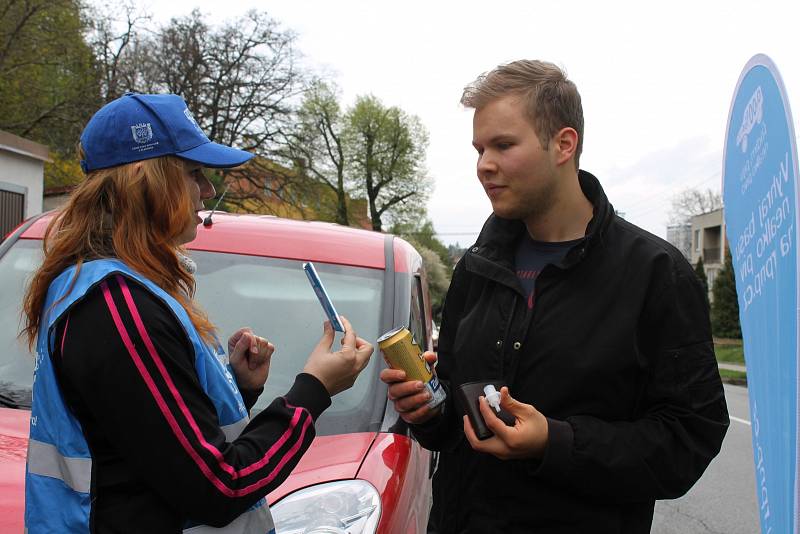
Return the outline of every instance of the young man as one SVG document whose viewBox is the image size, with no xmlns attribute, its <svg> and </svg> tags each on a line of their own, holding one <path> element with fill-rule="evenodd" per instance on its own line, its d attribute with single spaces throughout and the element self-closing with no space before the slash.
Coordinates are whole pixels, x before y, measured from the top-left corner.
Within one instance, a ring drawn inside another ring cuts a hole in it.
<svg viewBox="0 0 800 534">
<path fill-rule="evenodd" d="M 714 355 L 705 294 L 690 265 L 673 246 L 616 216 L 596 177 L 578 168 L 583 136 L 582 105 L 576 87 L 557 66 L 539 61 L 516 61 L 485 74 L 465 89 L 461 103 L 474 109 L 473 144 L 478 154 L 477 175 L 494 209 L 478 239 L 456 266 L 446 301 L 440 335 L 437 372 L 449 395 L 443 408 L 429 409 L 419 383 L 406 380 L 402 371 L 384 370 L 381 379 L 390 384 L 389 396 L 422 445 L 442 453 L 434 481 L 434 501 L 429 529 L 436 533 L 541 532 L 645 533 L 650 531 L 655 500 L 681 496 L 692 486 L 719 450 L 729 422 L 723 391 Z M 515 427 L 505 426 L 481 397 L 481 415 L 495 435 L 481 442 L 455 399 L 455 389 L 466 382 L 501 379 L 501 406 L 516 418 Z"/>
</svg>

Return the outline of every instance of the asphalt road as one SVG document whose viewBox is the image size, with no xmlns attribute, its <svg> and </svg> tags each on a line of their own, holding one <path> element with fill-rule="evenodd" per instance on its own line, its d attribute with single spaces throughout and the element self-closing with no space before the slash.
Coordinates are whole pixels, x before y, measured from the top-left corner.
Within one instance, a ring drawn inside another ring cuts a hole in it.
<svg viewBox="0 0 800 534">
<path fill-rule="evenodd" d="M 754 534 L 760 532 L 756 492 L 747 388 L 738 386 L 725 385 L 726 399 L 731 420 L 731 425 L 727 433 L 720 453 L 712 462 L 702 477 L 688 493 L 680 499 L 657 502 L 651 534 Z"/>
</svg>

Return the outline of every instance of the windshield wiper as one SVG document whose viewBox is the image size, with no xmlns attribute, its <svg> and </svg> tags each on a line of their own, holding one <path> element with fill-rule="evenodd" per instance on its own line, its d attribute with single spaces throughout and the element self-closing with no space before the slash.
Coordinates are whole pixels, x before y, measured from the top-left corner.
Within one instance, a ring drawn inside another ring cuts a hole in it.
<svg viewBox="0 0 800 534">
<path fill-rule="evenodd" d="M 0 405 L 6 407 L 15 409 L 26 408 L 31 408 L 27 403 L 23 403 L 19 402 L 12 397 L 6 394 L 0 393 Z"/>
</svg>

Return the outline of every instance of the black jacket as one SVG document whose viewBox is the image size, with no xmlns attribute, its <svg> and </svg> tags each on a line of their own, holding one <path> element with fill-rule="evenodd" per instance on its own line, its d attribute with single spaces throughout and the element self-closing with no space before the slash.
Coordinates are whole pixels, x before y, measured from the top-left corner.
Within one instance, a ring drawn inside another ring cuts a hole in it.
<svg viewBox="0 0 800 534">
<path fill-rule="evenodd" d="M 542 532 L 644 533 L 650 530 L 655 500 L 679 497 L 693 485 L 719 450 L 729 422 L 712 342 L 707 301 L 703 289 L 688 262 L 673 246 L 616 216 L 595 176 L 580 170 L 579 179 L 584 193 L 595 207 L 585 237 L 568 252 L 562 264 L 546 266 L 535 283 L 535 307 L 530 312 L 514 269 L 515 248 L 526 229 L 522 222 L 490 216 L 476 243 L 457 264 L 446 300 L 440 337 L 438 373 L 449 394 L 443 416 L 411 428 L 423 446 L 442 452 L 434 483 L 434 499 L 430 530 L 441 533 Z M 462 413 L 453 399 L 453 387 L 466 382 L 502 378 L 515 399 L 536 406 L 549 420 L 549 437 L 544 459 L 504 461 L 472 450 L 463 433 Z"/>
</svg>

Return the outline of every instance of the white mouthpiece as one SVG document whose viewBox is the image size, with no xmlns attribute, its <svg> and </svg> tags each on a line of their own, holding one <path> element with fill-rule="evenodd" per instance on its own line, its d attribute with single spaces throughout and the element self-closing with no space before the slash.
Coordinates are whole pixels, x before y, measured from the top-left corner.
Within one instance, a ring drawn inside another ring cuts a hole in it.
<svg viewBox="0 0 800 534">
<path fill-rule="evenodd" d="M 501 410 L 500 405 L 500 394 L 492 384 L 488 384 L 483 389 L 486 400 L 495 410 L 498 414 Z"/>
</svg>

